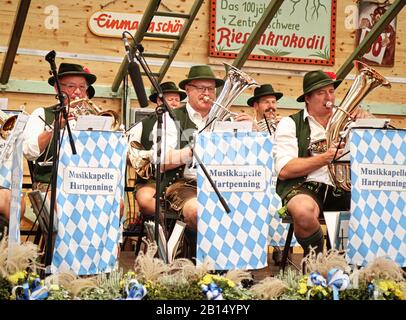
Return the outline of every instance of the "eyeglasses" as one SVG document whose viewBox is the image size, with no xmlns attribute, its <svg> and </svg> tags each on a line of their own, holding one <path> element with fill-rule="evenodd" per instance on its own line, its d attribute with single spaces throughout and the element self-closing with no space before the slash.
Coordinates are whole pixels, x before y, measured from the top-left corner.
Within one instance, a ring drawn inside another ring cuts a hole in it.
<svg viewBox="0 0 406 320">
<path fill-rule="evenodd" d="M 215 92 L 216 87 L 210 87 L 198 86 L 191 84 L 188 85 L 191 86 L 195 88 L 196 88 L 196 89 L 199 93 L 203 93 L 207 90 L 210 94 L 211 93 Z"/>
<path fill-rule="evenodd" d="M 62 86 L 66 88 L 67 88 L 68 92 L 73 92 L 77 90 L 75 89 L 79 89 L 81 92 L 85 92 L 87 90 L 88 86 L 86 85 L 78 85 L 70 83 L 66 84 L 67 83 L 61 83 L 61 87 Z"/>
</svg>

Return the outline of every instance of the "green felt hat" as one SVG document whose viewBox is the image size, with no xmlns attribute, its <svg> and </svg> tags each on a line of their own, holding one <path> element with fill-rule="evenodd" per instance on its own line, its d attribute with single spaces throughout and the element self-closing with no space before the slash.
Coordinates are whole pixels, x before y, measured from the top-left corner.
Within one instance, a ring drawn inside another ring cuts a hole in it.
<svg viewBox="0 0 406 320">
<path fill-rule="evenodd" d="M 179 90 L 179 89 L 174 82 L 165 82 L 160 84 L 160 87 L 163 93 L 178 93 L 181 101 L 185 99 L 187 95 L 186 94 L 184 91 Z M 155 88 L 152 88 L 151 92 L 152 92 L 150 96 L 149 95 L 149 100 L 155 103 L 157 102 L 158 93 L 156 92 Z"/>
<path fill-rule="evenodd" d="M 254 91 L 254 96 L 253 96 L 247 100 L 247 104 L 251 106 L 253 106 L 254 102 L 256 102 L 261 97 L 270 95 L 275 96 L 276 100 L 279 100 L 283 95 L 283 93 L 279 92 L 275 92 L 271 84 L 265 84 L 258 87 L 256 87 Z"/>
<path fill-rule="evenodd" d="M 85 77 L 88 84 L 89 85 L 93 84 L 96 80 L 97 78 L 95 75 L 91 74 L 89 69 L 80 65 L 76 64 L 66 63 L 61 63 L 59 67 L 58 74 L 58 79 L 68 75 L 77 75 Z M 54 86 L 55 82 L 55 80 L 53 76 L 48 79 L 48 83 L 52 86 Z"/>
<path fill-rule="evenodd" d="M 303 81 L 303 94 L 297 98 L 298 103 L 299 102 L 303 102 L 305 101 L 304 97 L 311 92 L 318 89 L 328 85 L 333 84 L 334 88 L 338 87 L 342 80 L 337 80 L 333 79 L 328 75 L 324 72 L 320 70 L 315 70 L 317 71 L 311 71 L 305 74 Z"/>
<path fill-rule="evenodd" d="M 224 83 L 223 79 L 216 78 L 211 68 L 207 65 L 198 65 L 196 66 L 192 66 L 189 71 L 188 77 L 180 82 L 179 81 L 179 86 L 181 89 L 185 89 L 185 85 L 191 81 L 196 80 L 214 80 L 216 84 L 216 87 L 221 87 Z"/>
</svg>

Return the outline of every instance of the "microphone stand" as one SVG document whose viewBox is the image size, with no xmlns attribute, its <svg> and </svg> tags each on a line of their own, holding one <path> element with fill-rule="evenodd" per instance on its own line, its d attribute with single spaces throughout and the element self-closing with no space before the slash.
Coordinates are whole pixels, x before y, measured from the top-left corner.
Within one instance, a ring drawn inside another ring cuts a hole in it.
<svg viewBox="0 0 406 320">
<path fill-rule="evenodd" d="M 161 191 L 161 175 L 160 171 L 161 157 L 161 149 L 163 114 L 167 111 L 173 120 L 177 129 L 180 133 L 181 138 L 183 135 L 182 130 L 176 120 L 176 116 L 173 111 L 164 98 L 162 90 L 158 82 L 153 75 L 142 53 L 144 49 L 141 44 L 137 44 L 134 40 L 135 50 L 135 57 L 143 69 L 157 93 L 163 104 L 157 106 L 156 110 L 157 122 L 157 136 L 156 140 L 157 148 L 157 160 L 155 166 L 156 170 L 155 174 L 156 180 L 156 191 L 157 193 Z M 191 147 L 192 153 L 217 195 L 222 205 L 227 213 L 232 212 L 221 194 L 198 155 L 194 151 L 193 145 Z M 159 249 L 159 227 L 161 210 L 160 199 L 161 194 L 157 194 L 155 201 L 155 240 Z M 168 258 L 166 253 L 165 262 L 168 263 Z"/>
<path fill-rule="evenodd" d="M 59 160 L 60 138 L 60 113 L 62 112 L 68 131 L 69 139 L 73 154 L 77 154 L 76 150 L 68 121 L 67 114 L 64 102 L 65 101 L 65 97 L 61 89 L 56 68 L 55 59 L 56 54 L 54 50 L 51 50 L 45 57 L 46 61 L 50 63 L 52 75 L 54 76 L 55 82 L 57 89 L 57 95 L 59 100 L 59 104 L 56 104 L 53 111 L 55 115 L 53 135 L 52 140 L 53 142 L 52 147 L 53 161 L 51 175 L 51 188 L 50 211 L 47 240 L 45 252 L 45 273 L 50 275 L 50 266 L 52 262 L 53 251 L 52 253 L 53 245 L 53 229 L 56 199 L 57 176 Z"/>
</svg>

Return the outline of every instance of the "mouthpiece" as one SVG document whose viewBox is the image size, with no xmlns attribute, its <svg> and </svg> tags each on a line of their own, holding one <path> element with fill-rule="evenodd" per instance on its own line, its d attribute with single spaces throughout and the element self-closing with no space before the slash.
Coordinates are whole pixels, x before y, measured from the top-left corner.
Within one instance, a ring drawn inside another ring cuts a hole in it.
<svg viewBox="0 0 406 320">
<path fill-rule="evenodd" d="M 334 104 L 332 102 L 328 101 L 325 106 L 327 106 L 325 107 L 330 109 L 334 107 Z"/>
<path fill-rule="evenodd" d="M 204 96 L 203 98 L 204 102 L 209 102 L 211 100 L 209 96 Z"/>
</svg>

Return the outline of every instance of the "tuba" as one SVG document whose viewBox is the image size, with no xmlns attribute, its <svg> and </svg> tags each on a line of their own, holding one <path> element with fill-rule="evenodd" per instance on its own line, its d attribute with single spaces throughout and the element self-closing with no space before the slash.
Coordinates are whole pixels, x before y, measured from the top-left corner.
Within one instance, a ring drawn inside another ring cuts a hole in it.
<svg viewBox="0 0 406 320">
<path fill-rule="evenodd" d="M 13 129 L 17 120 L 18 115 L 14 115 L 10 116 L 6 113 L 4 111 L 0 110 L 0 137 L 6 141 L 10 133 Z"/>
<path fill-rule="evenodd" d="M 221 92 L 213 103 L 213 105 L 209 113 L 208 118 L 206 124 L 205 131 L 213 131 L 217 121 L 224 121 L 232 117 L 236 113 L 233 113 L 229 110 L 232 104 L 237 97 L 246 89 L 253 86 L 260 86 L 255 80 L 245 73 L 235 67 L 228 64 L 224 63 L 227 73 L 225 82 Z"/>
<path fill-rule="evenodd" d="M 119 116 L 116 111 L 110 110 L 103 110 L 93 102 L 90 99 L 84 98 L 80 99 L 77 99 L 69 103 L 69 108 L 72 108 L 71 114 L 73 115 L 75 119 L 82 115 L 88 115 L 109 116 L 114 118 L 111 130 L 116 132 L 120 127 L 120 120 Z"/>
<path fill-rule="evenodd" d="M 352 85 L 341 103 L 336 109 L 326 129 L 327 135 L 327 149 L 344 138 L 345 137 L 348 127 L 353 121 L 350 115 L 368 93 L 377 87 L 382 86 L 390 88 L 390 84 L 388 80 L 381 75 L 376 71 L 367 65 L 354 59 L 354 66 L 359 73 L 356 77 Z M 330 176 L 336 187 L 340 188 L 346 191 L 350 191 L 351 187 L 350 166 L 349 162 L 332 162 L 328 167 Z"/>
</svg>

